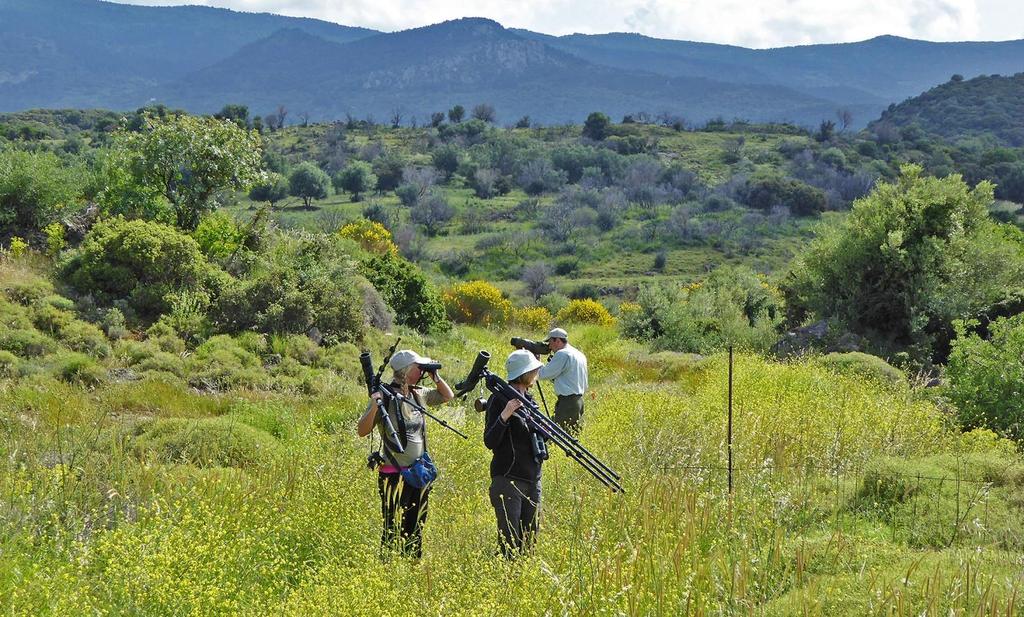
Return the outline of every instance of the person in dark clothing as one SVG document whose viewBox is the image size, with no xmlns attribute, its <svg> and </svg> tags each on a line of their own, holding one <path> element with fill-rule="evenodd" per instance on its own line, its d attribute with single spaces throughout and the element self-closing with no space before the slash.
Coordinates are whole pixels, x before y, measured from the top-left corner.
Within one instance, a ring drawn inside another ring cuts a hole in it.
<svg viewBox="0 0 1024 617">
<path fill-rule="evenodd" d="M 422 554 L 422 529 L 426 519 L 430 488 L 418 489 L 406 485 L 401 475 L 401 470 L 410 466 L 426 452 L 425 418 L 421 412 L 409 404 L 395 400 L 389 402 L 387 411 L 394 427 L 399 427 L 404 452 L 389 447 L 390 437 L 377 418 L 382 409 L 381 396 L 377 391 L 368 403 L 366 411 L 359 421 L 357 431 L 360 437 L 366 437 L 377 426 L 381 437 L 385 463 L 378 467 L 378 485 L 383 523 L 382 538 L 382 556 L 386 557 L 391 549 L 398 548 L 402 554 L 419 558 Z M 424 372 L 419 366 L 431 364 L 433 360 L 421 356 L 410 350 L 402 350 L 393 355 L 389 363 L 394 372 L 392 386 L 405 397 L 410 398 L 422 406 L 433 406 L 442 404 L 453 399 L 453 392 L 436 370 L 428 374 L 436 386 L 430 390 L 416 386 Z"/>
<path fill-rule="evenodd" d="M 511 559 L 529 550 L 535 541 L 538 528 L 538 518 L 541 496 L 541 467 L 543 459 L 539 454 L 535 436 L 523 419 L 530 413 L 520 400 L 507 398 L 497 393 L 491 396 L 487 404 L 484 437 L 484 443 L 493 453 L 490 465 L 491 482 L 489 496 L 496 515 L 500 548 L 505 557 Z M 542 363 L 527 350 L 515 350 L 506 361 L 508 383 L 532 402 L 533 400 L 528 391 L 536 382 Z"/>
</svg>

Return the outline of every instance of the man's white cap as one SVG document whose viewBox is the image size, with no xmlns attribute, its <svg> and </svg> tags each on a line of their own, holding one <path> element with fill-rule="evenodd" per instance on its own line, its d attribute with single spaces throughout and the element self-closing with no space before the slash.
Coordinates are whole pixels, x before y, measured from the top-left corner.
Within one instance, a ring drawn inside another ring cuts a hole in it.
<svg viewBox="0 0 1024 617">
<path fill-rule="evenodd" d="M 539 368 L 544 365 L 529 351 L 524 349 L 520 349 L 512 352 L 507 359 L 506 364 L 507 379 L 510 381 L 515 379 L 526 373 Z"/>
<path fill-rule="evenodd" d="M 393 370 L 402 370 L 414 364 L 428 364 L 434 362 L 430 358 L 421 356 L 412 350 L 400 350 L 391 357 L 389 364 Z"/>
<path fill-rule="evenodd" d="M 549 332 L 545 341 L 548 341 L 554 338 L 558 338 L 566 340 L 568 339 L 568 334 L 565 329 L 559 328 L 554 328 Z"/>
</svg>

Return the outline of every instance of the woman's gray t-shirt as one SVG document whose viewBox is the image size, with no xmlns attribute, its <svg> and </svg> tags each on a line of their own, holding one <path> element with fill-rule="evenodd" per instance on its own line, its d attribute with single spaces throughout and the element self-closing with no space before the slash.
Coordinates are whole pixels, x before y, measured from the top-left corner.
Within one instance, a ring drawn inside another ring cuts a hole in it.
<svg viewBox="0 0 1024 617">
<path fill-rule="evenodd" d="M 404 447 L 404 452 L 399 453 L 387 448 L 387 444 L 391 439 L 386 430 L 383 422 L 379 422 L 377 426 L 379 433 L 384 441 L 383 447 L 388 450 L 383 455 L 387 465 L 393 465 L 391 458 L 401 467 L 410 467 L 416 459 L 422 456 L 425 449 L 425 419 L 422 413 L 407 403 L 401 403 L 401 411 L 406 429 L 406 443 Z M 436 389 L 414 389 L 412 394 L 417 403 L 432 406 L 440 404 L 443 398 Z M 398 416 L 399 410 L 399 403 L 396 399 L 389 403 L 388 414 L 396 431 L 401 432 Z"/>
</svg>

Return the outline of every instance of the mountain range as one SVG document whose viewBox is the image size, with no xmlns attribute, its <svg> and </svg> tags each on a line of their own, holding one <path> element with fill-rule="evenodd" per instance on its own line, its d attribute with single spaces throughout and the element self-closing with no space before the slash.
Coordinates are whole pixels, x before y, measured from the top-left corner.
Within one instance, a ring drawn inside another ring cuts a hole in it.
<svg viewBox="0 0 1024 617">
<path fill-rule="evenodd" d="M 462 104 L 491 103 L 505 124 L 525 115 L 543 123 L 578 122 L 591 111 L 601 110 L 615 118 L 640 111 L 674 114 L 696 124 L 715 117 L 814 124 L 843 108 L 852 112 L 855 125 L 864 125 L 889 106 L 959 75 L 1013 74 L 1024 70 L 1024 42 L 934 43 L 887 36 L 856 43 L 755 50 L 732 46 L 658 39 L 632 34 L 554 36 L 506 28 L 489 19 L 467 18 L 389 34 L 314 20 L 200 7 L 145 7 L 90 0 L 0 0 L 0 111 L 58 107 L 132 109 L 156 102 L 197 112 L 214 112 L 227 103 L 242 103 L 261 115 L 281 106 L 316 121 L 372 115 L 382 120 L 399 110 L 407 120 Z"/>
</svg>

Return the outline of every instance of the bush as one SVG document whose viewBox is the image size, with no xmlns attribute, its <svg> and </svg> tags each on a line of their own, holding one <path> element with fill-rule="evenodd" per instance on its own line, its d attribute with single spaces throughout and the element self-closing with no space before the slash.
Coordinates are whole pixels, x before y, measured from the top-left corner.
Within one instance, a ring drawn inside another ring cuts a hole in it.
<svg viewBox="0 0 1024 617">
<path fill-rule="evenodd" d="M 444 304 L 451 319 L 458 322 L 486 326 L 497 326 L 504 325 L 508 320 L 512 312 L 512 305 L 495 286 L 483 281 L 474 281 L 457 284 L 444 292 L 443 297 Z"/>
<path fill-rule="evenodd" d="M 68 353 L 60 356 L 57 361 L 56 371 L 57 375 L 61 380 L 90 387 L 98 386 L 106 380 L 107 371 L 92 358 L 82 353 Z"/>
<path fill-rule="evenodd" d="M 195 240 L 167 225 L 139 220 L 113 219 L 99 223 L 90 231 L 81 247 L 61 266 L 60 275 L 80 294 L 90 294 L 99 304 L 108 306 L 122 300 L 144 320 L 154 320 L 171 309 L 169 297 L 180 290 L 204 290 L 211 277 L 211 270 Z"/>
<path fill-rule="evenodd" d="M 0 287 L 0 291 L 12 301 L 25 306 L 31 305 L 55 294 L 54 286 L 47 280 L 41 277 L 31 277 L 26 280 L 19 280 L 5 281 Z"/>
<path fill-rule="evenodd" d="M 361 340 L 364 331 L 363 312 L 363 298 L 358 288 L 358 274 L 353 271 L 350 258 L 336 238 L 312 235 L 297 234 L 279 237 L 277 243 L 254 263 L 247 277 L 227 282 L 211 306 L 209 316 L 215 330 L 226 333 L 248 331 L 283 334 L 307 332 L 316 327 L 328 342 Z"/>
<path fill-rule="evenodd" d="M 222 212 L 213 212 L 203 217 L 195 231 L 192 232 L 192 236 L 197 242 L 204 254 L 211 259 L 224 259 L 229 257 L 239 249 L 244 239 L 244 234 L 234 219 Z"/>
<path fill-rule="evenodd" d="M 110 355 L 111 349 L 108 341 L 101 329 L 94 325 L 86 322 L 75 320 L 61 329 L 60 334 L 61 341 L 71 350 L 84 353 L 97 358 L 105 358 Z"/>
<path fill-rule="evenodd" d="M 20 361 L 17 356 L 8 351 L 0 350 L 0 378 L 10 379 L 18 376 L 20 367 Z"/>
<path fill-rule="evenodd" d="M 274 460 L 282 450 L 280 444 L 268 433 L 233 419 L 224 417 L 193 420 L 178 418 L 157 420 L 146 426 L 142 434 L 136 438 L 136 451 L 142 456 L 153 455 L 163 462 L 179 464 L 192 464 L 203 467 L 211 466 L 251 467 Z"/>
<path fill-rule="evenodd" d="M 536 307 L 527 307 L 513 310 L 513 322 L 518 326 L 529 330 L 540 331 L 544 331 L 549 328 L 553 319 L 552 313 L 545 307 L 540 306 Z"/>
<path fill-rule="evenodd" d="M 1018 242 L 1008 239 L 988 217 L 988 208 L 993 203 L 992 185 L 984 182 L 971 189 L 957 175 L 941 179 L 922 176 L 921 167 L 904 166 L 900 180 L 891 184 L 879 184 L 870 195 L 856 202 L 848 218 L 821 233 L 794 262 L 785 290 L 791 323 L 803 322 L 812 314 L 818 319 L 834 319 L 855 333 L 868 337 L 881 350 L 905 349 L 918 363 L 942 362 L 955 320 L 975 317 L 1017 292 L 1024 274 L 1024 255 Z"/>
<path fill-rule="evenodd" d="M 0 228 L 7 230 L 40 230 L 78 208 L 83 194 L 87 175 L 80 167 L 66 165 L 54 154 L 47 152 L 32 153 L 13 149 L 0 150 Z"/>
<path fill-rule="evenodd" d="M 743 349 L 765 351 L 778 340 L 779 330 L 783 320 L 783 305 L 780 293 L 748 269 L 723 267 L 713 271 L 706 281 L 683 287 L 666 285 L 643 287 L 637 297 L 638 308 L 630 304 L 620 308 L 621 330 L 625 336 L 643 341 L 652 341 L 656 349 L 706 354 L 724 349 L 731 345 Z"/>
<path fill-rule="evenodd" d="M 740 191 L 740 200 L 749 207 L 767 211 L 776 206 L 786 206 L 797 216 L 810 216 L 824 211 L 827 205 L 826 197 L 823 191 L 794 179 L 775 176 L 751 178 Z"/>
<path fill-rule="evenodd" d="M 184 378 L 186 375 L 184 360 L 180 355 L 162 351 L 155 351 L 149 356 L 143 359 L 136 364 L 134 368 L 140 372 L 147 373 L 152 373 L 171 374 L 179 378 Z"/>
<path fill-rule="evenodd" d="M 830 353 L 821 358 L 821 363 L 827 367 L 841 374 L 857 376 L 868 379 L 872 379 L 880 382 L 894 384 L 906 381 L 905 375 L 898 369 L 892 366 L 879 357 L 860 352 L 849 352 L 847 353 Z"/>
<path fill-rule="evenodd" d="M 398 323 L 411 327 L 421 332 L 434 333 L 447 331 L 451 326 L 445 314 L 445 307 L 440 296 L 417 266 L 397 255 L 389 253 L 384 255 L 377 255 L 360 263 L 360 271 L 380 293 L 385 301 L 395 313 Z"/>
<path fill-rule="evenodd" d="M 10 352 L 22 358 L 38 357 L 55 351 L 57 346 L 54 341 L 36 330 L 7 329 L 0 332 L 0 350 Z"/>
<path fill-rule="evenodd" d="M 1019 441 L 1024 437 L 1024 313 L 1013 317 L 997 319 L 989 325 L 989 336 L 986 340 L 976 333 L 968 332 L 969 323 L 957 322 L 956 327 L 957 336 L 952 343 L 952 349 L 946 371 L 949 382 L 948 393 L 957 406 L 959 421 L 964 428 L 987 427 Z"/>
<path fill-rule="evenodd" d="M 615 319 L 601 303 L 591 299 L 578 299 L 570 301 L 557 315 L 556 321 L 560 323 L 593 324 L 604 326 L 611 326 L 615 325 Z"/>
<path fill-rule="evenodd" d="M 356 242 L 366 251 L 378 254 L 397 253 L 397 246 L 393 243 L 390 231 L 381 224 L 364 218 L 345 225 L 337 232 L 341 237 L 351 239 Z"/>
<path fill-rule="evenodd" d="M 211 338 L 197 348 L 189 363 L 189 383 L 193 386 L 215 391 L 221 391 L 236 388 L 259 388 L 267 385 L 267 376 L 264 372 L 259 358 L 245 349 L 229 336 L 219 335 Z"/>
</svg>

